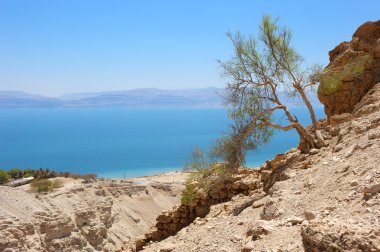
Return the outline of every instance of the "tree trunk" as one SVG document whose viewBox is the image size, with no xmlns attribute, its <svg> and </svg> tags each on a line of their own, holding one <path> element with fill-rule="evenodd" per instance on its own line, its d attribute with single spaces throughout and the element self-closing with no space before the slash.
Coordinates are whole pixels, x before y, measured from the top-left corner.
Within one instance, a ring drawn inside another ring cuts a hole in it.
<svg viewBox="0 0 380 252">
<path fill-rule="evenodd" d="M 304 89 L 299 85 L 296 88 L 297 90 L 300 94 L 303 100 L 309 111 L 312 122 L 313 127 L 312 125 L 313 132 L 316 132 L 317 130 L 317 122 L 314 110 L 310 102 L 305 93 Z"/>
<path fill-rule="evenodd" d="M 301 153 L 309 153 L 311 149 L 316 148 L 318 149 L 324 146 L 325 144 L 321 135 L 318 131 L 311 133 L 300 124 L 299 123 L 296 125 L 296 129 L 300 137 L 299 150 L 300 148 Z"/>
</svg>

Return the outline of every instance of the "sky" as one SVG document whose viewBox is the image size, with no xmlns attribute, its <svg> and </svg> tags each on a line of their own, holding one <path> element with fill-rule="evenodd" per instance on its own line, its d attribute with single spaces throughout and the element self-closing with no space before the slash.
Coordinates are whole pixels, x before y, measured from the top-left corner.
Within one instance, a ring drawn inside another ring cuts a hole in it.
<svg viewBox="0 0 380 252">
<path fill-rule="evenodd" d="M 262 17 L 267 14 L 279 18 L 281 24 L 293 30 L 293 45 L 304 58 L 306 66 L 316 63 L 327 65 L 328 61 L 328 52 L 341 42 L 350 39 L 358 26 L 367 21 L 374 21 L 380 18 L 380 0 L 311 0 L 307 1 L 293 0 L 269 0 L 265 1 L 253 0 L 208 0 L 179 0 L 175 1 L 163 0 L 114 0 L 110 1 L 86 0 L 23 0 L 0 0 L 0 90 L 16 90 L 50 96 L 57 96 L 67 93 L 124 90 L 139 88 L 159 88 L 168 89 L 213 87 L 223 87 L 225 83 L 217 63 L 217 59 L 226 60 L 232 56 L 233 48 L 225 34 L 229 31 L 234 32 L 238 30 L 245 34 L 255 34 Z"/>
</svg>

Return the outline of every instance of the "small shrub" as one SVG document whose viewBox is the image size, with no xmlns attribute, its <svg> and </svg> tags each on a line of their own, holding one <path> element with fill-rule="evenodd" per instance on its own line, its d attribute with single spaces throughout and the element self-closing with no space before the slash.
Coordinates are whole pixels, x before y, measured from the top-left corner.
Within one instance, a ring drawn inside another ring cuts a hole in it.
<svg viewBox="0 0 380 252">
<path fill-rule="evenodd" d="M 9 170 L 8 173 L 11 177 L 15 179 L 22 178 L 22 175 L 21 176 L 20 178 L 20 174 L 22 174 L 22 172 L 20 169 L 17 168 L 13 168 Z"/>
<path fill-rule="evenodd" d="M 84 175 L 83 176 L 84 182 L 88 183 L 89 182 L 95 181 L 95 180 L 97 176 L 96 174 L 86 174 Z"/>
<path fill-rule="evenodd" d="M 194 200 L 195 198 L 195 194 L 196 194 L 195 190 L 193 186 L 188 185 L 184 191 L 182 193 L 181 199 L 181 203 L 185 205 Z"/>
<path fill-rule="evenodd" d="M 52 189 L 53 182 L 49 180 L 45 179 L 34 179 L 30 184 L 31 188 L 38 191 L 39 192 L 46 192 Z"/>
<path fill-rule="evenodd" d="M 82 175 L 81 174 L 73 173 L 69 173 L 67 177 L 66 176 L 65 174 L 65 178 L 69 178 L 78 179 L 82 178 Z"/>
<path fill-rule="evenodd" d="M 24 173 L 23 176 L 25 178 L 29 177 L 33 177 L 33 173 Z"/>
<path fill-rule="evenodd" d="M 231 169 L 230 166 L 226 166 L 226 162 L 218 162 L 216 157 L 221 156 L 221 153 L 225 153 L 228 149 L 218 149 L 214 148 L 212 152 L 208 154 L 199 149 L 196 149 L 192 152 L 190 164 L 185 167 L 184 170 L 191 173 L 186 183 L 186 189 L 182 192 L 181 199 L 181 204 L 187 204 L 195 199 L 196 193 L 198 189 L 202 189 L 206 194 L 210 189 L 215 190 L 223 186 L 226 180 L 238 170 L 236 169 Z"/>
<path fill-rule="evenodd" d="M 8 182 L 10 178 L 10 175 L 6 172 L 2 170 L 0 170 L 0 184 L 3 184 Z"/>
<path fill-rule="evenodd" d="M 63 186 L 63 181 L 59 179 L 54 179 L 56 180 L 53 180 L 51 187 L 51 189 L 55 189 L 59 188 Z"/>
</svg>

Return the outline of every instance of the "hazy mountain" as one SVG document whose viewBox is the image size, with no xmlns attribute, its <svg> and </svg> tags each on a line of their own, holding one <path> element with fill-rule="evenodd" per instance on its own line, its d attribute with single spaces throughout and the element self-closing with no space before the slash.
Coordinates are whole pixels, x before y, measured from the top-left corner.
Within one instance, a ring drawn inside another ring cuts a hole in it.
<svg viewBox="0 0 380 252">
<path fill-rule="evenodd" d="M 209 88 L 168 90 L 152 88 L 138 89 L 123 91 L 111 91 L 103 92 L 81 93 L 66 94 L 56 98 L 52 98 L 39 95 L 35 95 L 16 91 L 0 91 L 0 108 L 93 108 L 125 107 L 126 108 L 216 108 L 223 107 L 221 95 L 223 94 L 224 89 L 211 87 Z M 287 97 L 283 92 L 279 95 L 283 101 L 290 106 L 299 106 L 303 105 L 300 100 Z M 315 94 L 311 92 L 310 99 L 312 104 L 319 106 L 320 104 Z"/>
<path fill-rule="evenodd" d="M 61 100 L 53 98 L 45 97 L 40 95 L 36 95 L 18 91 L 0 91 L 0 108 L 31 108 L 60 107 L 62 104 Z"/>
<path fill-rule="evenodd" d="M 139 89 L 124 91 L 115 91 L 96 93 L 72 94 L 65 95 L 59 98 L 65 100 L 65 107 L 119 107 L 142 108 L 206 108 L 221 107 L 221 99 L 217 92 L 223 89 L 212 88 L 194 89 L 168 90 L 150 88 L 148 89 Z"/>
</svg>

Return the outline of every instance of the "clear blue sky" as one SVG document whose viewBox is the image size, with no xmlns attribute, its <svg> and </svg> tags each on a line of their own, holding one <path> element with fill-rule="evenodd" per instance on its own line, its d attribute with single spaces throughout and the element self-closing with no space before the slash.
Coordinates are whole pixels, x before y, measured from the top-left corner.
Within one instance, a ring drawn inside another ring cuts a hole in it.
<svg viewBox="0 0 380 252">
<path fill-rule="evenodd" d="M 222 87 L 225 81 L 220 77 L 216 59 L 226 59 L 233 54 L 231 45 L 224 32 L 240 30 L 244 33 L 255 33 L 263 14 L 270 14 L 275 17 L 280 17 L 282 23 L 292 29 L 294 36 L 294 45 L 305 58 L 307 65 L 314 62 L 324 64 L 328 63 L 328 51 L 344 40 L 350 40 L 353 33 L 358 26 L 366 21 L 380 19 L 380 0 L 313 0 L 309 1 L 291 0 L 246 1 L 240 0 L 222 1 L 190 0 L 186 1 L 144 0 L 127 1 L 65 0 L 56 1 L 48 0 L 0 0 L 0 90 L 17 90 L 55 96 L 63 93 L 114 90 L 121 90 L 150 87 L 165 88 L 189 88 L 213 86 Z"/>
</svg>

